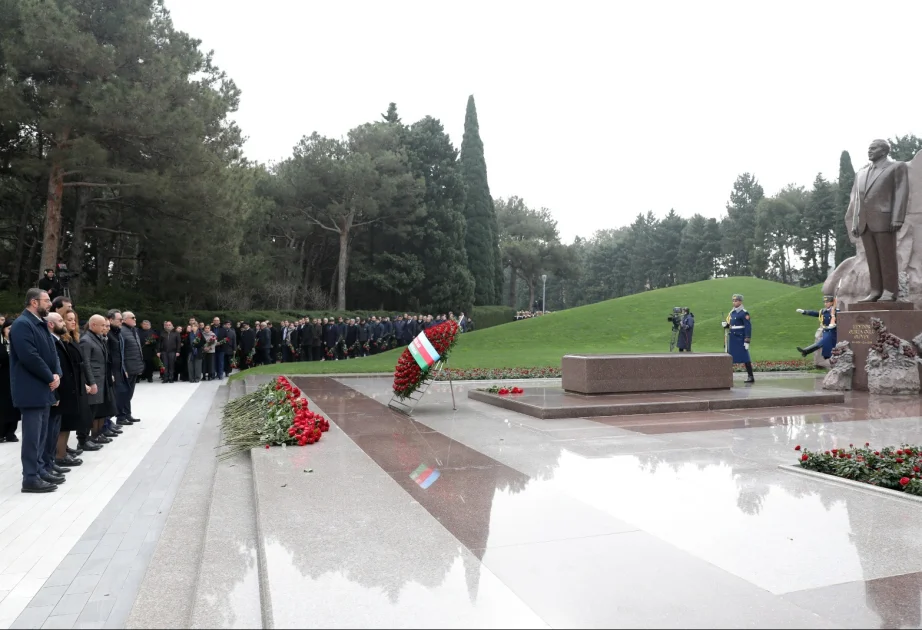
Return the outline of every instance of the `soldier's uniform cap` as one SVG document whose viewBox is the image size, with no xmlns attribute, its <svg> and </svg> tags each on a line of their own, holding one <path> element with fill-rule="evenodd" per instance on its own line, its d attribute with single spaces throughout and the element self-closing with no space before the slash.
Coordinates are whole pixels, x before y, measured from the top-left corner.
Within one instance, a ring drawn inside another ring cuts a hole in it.
<svg viewBox="0 0 922 630">
<path fill-rule="evenodd" d="M 835 300 L 835 296 L 828 295 L 824 295 L 824 301 L 827 302 L 831 302 Z"/>
<path fill-rule="evenodd" d="M 743 301 L 743 295 L 741 294 L 735 293 L 737 294 L 733 294 L 732 299 L 735 300 Z"/>
</svg>

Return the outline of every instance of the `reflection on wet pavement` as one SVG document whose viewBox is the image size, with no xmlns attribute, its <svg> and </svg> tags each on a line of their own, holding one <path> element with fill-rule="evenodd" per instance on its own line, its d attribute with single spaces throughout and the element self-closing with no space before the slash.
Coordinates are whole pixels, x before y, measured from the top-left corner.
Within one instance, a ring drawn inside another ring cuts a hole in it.
<svg viewBox="0 0 922 630">
<path fill-rule="evenodd" d="M 288 563 L 302 571 L 313 563 L 330 571 L 338 558 L 350 571 L 311 576 L 311 584 L 334 579 L 323 592 L 349 591 L 356 579 L 386 571 L 391 604 L 375 603 L 367 588 L 352 594 L 368 606 L 370 625 L 420 626 L 423 618 L 444 626 L 464 621 L 475 626 L 686 627 L 920 627 L 922 506 L 785 473 L 776 466 L 793 462 L 794 444 L 820 450 L 868 441 L 879 445 L 922 441 L 922 405 L 918 398 L 878 398 L 852 392 L 844 405 L 584 419 L 542 421 L 467 400 L 462 394 L 470 385 L 454 385 L 459 410 L 453 412 L 447 383 L 434 385 L 411 419 L 387 409 L 388 379 L 308 379 L 296 383 L 337 426 L 325 457 L 337 490 L 309 487 L 340 505 L 329 513 L 297 518 L 329 552 Z M 815 378 L 766 380 L 766 386 L 809 391 L 817 386 Z M 469 602 L 463 603 L 443 592 L 464 567 Z M 410 476 L 422 466 L 439 469 L 439 479 L 426 489 Z M 354 477 L 356 446 L 368 459 L 368 470 Z M 419 580 L 420 566 L 432 566 L 442 556 L 429 580 Z M 443 616 L 434 614 L 436 602 L 444 603 Z"/>
</svg>

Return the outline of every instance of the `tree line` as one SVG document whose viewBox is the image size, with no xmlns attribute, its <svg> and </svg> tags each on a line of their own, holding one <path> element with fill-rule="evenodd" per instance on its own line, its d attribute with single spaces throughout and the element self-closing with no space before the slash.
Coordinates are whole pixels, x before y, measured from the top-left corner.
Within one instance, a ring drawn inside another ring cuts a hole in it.
<svg viewBox="0 0 922 630">
<path fill-rule="evenodd" d="M 288 156 L 269 166 L 249 161 L 243 154 L 244 134 L 232 120 L 242 93 L 197 40 L 175 28 L 161 0 L 0 0 L 0 177 L 0 288 L 16 292 L 35 283 L 43 269 L 66 263 L 71 293 L 84 302 L 170 305 L 177 310 L 368 310 L 443 312 L 499 303 L 518 308 L 534 305 L 547 284 L 548 308 L 553 310 L 720 275 L 753 275 L 803 285 L 823 280 L 831 262 L 851 254 L 842 219 L 854 171 L 845 152 L 838 180 L 831 183 L 818 176 L 810 190 L 792 185 L 768 198 L 754 175 L 742 174 L 734 184 L 724 218 L 639 215 L 631 225 L 562 244 L 551 209 L 530 207 L 519 197 L 493 199 L 473 95 L 467 101 L 461 145 L 456 149 L 440 121 L 430 116 L 405 124 L 394 102 L 378 117 L 335 139 L 315 133 L 303 137 Z M 919 147 L 919 138 L 906 136 L 893 139 L 895 159 L 908 159 Z"/>
</svg>

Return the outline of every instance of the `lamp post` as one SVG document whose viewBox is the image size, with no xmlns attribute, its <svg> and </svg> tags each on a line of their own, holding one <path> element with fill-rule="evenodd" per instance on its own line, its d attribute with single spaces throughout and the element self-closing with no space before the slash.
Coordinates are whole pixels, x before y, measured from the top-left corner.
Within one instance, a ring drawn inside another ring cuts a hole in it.
<svg viewBox="0 0 922 630">
<path fill-rule="evenodd" d="M 541 276 L 543 282 L 542 295 L 541 311 L 546 313 L 546 304 L 545 300 L 546 296 L 546 285 L 547 275 L 545 274 Z"/>
</svg>

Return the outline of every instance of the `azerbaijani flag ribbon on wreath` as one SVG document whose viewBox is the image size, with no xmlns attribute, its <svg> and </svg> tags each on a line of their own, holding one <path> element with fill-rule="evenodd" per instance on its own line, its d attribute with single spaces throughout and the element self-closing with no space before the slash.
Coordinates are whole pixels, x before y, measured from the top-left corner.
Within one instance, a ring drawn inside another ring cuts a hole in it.
<svg viewBox="0 0 922 630">
<path fill-rule="evenodd" d="M 421 332 L 411 343 L 408 348 L 411 354 L 419 366 L 423 371 L 427 370 L 439 360 L 440 356 L 426 336 L 425 332 Z"/>
</svg>

